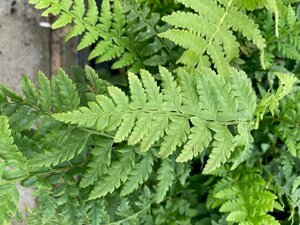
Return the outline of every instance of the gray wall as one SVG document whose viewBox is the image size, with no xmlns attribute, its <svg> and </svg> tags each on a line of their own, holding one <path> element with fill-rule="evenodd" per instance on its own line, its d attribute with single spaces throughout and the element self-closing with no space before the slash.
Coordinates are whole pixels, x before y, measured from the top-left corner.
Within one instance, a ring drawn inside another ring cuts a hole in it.
<svg viewBox="0 0 300 225">
<path fill-rule="evenodd" d="M 25 74 L 33 78 L 38 71 L 41 70 L 48 74 L 50 70 L 49 45 L 49 37 L 50 29 L 39 27 L 39 22 L 47 19 L 39 17 L 39 12 L 28 5 L 27 0 L 0 0 L 0 82 L 7 85 L 15 90 L 20 90 L 18 84 L 21 76 Z"/>
</svg>

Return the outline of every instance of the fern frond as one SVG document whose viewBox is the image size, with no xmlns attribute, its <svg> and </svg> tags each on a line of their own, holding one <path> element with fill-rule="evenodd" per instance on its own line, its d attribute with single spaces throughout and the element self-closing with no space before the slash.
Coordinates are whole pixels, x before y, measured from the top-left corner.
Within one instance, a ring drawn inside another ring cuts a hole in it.
<svg viewBox="0 0 300 225">
<path fill-rule="evenodd" d="M 97 47 L 90 54 L 89 59 L 96 58 L 96 62 L 102 62 L 114 59 L 118 60 L 113 67 L 118 68 L 134 64 L 138 54 L 133 46 L 135 44 L 126 37 L 126 15 L 124 3 L 116 0 L 112 3 L 108 0 L 102 1 L 101 11 L 99 11 L 95 0 L 88 0 L 86 6 L 84 0 L 77 0 L 63 1 L 51 0 L 47 1 L 47 4 L 43 3 L 44 0 L 40 0 L 38 1 L 30 1 L 30 3 L 35 5 L 36 8 L 45 9 L 42 15 L 47 17 L 50 12 L 55 15 L 59 15 L 58 19 L 51 25 L 54 30 L 71 24 L 72 26 L 70 31 L 66 36 L 66 41 L 67 41 L 74 37 L 81 35 L 83 36 L 78 45 L 76 50 L 81 50 L 97 43 Z"/>
<path fill-rule="evenodd" d="M 204 149 L 208 147 L 212 139 L 212 135 L 211 132 L 208 127 L 208 123 L 205 122 L 196 117 L 192 117 L 191 120 L 193 126 L 191 129 L 191 134 L 187 143 L 181 153 L 176 160 L 178 162 L 185 162 L 192 159 L 202 153 Z"/>
<path fill-rule="evenodd" d="M 88 218 L 91 225 L 97 225 L 102 223 L 103 225 L 106 221 L 105 218 L 108 217 L 109 217 L 107 212 L 106 210 L 105 201 L 101 200 L 96 200 L 87 202 L 84 207 Z"/>
<path fill-rule="evenodd" d="M 142 160 L 136 164 L 135 165 L 132 169 L 126 181 L 123 185 L 121 192 L 121 196 L 125 196 L 131 193 L 147 180 L 150 175 L 152 171 L 154 162 L 152 153 L 148 153 L 144 156 L 143 156 Z"/>
<path fill-rule="evenodd" d="M 210 128 L 215 132 L 213 145 L 213 149 L 210 155 L 204 170 L 202 172 L 207 174 L 210 173 L 223 164 L 229 159 L 233 150 L 234 150 L 233 137 L 228 128 L 224 126 L 220 126 L 216 124 L 212 124 L 211 123 Z"/>
<path fill-rule="evenodd" d="M 13 219 L 16 215 L 17 210 L 17 206 L 19 198 L 19 194 L 17 189 L 15 185 L 5 184 L 7 185 L 0 185 L 0 197 L 1 201 L 0 206 L 0 214 L 1 220 L 4 225 L 10 225 Z"/>
<path fill-rule="evenodd" d="M 103 177 L 103 178 L 99 180 L 90 194 L 89 198 L 90 200 L 100 198 L 108 194 L 109 193 L 111 193 L 116 189 L 120 187 L 122 183 L 126 180 L 130 173 L 134 164 L 134 155 L 135 157 L 134 150 L 131 148 L 127 146 L 119 150 L 120 157 L 118 161 L 114 161 L 110 167 L 109 166 L 107 174 Z"/>
<path fill-rule="evenodd" d="M 0 216 L 2 223 L 6 225 L 10 224 L 12 220 L 15 216 L 17 211 L 17 207 L 19 196 L 19 194 L 16 188 L 15 184 L 10 184 L 5 182 L 6 179 L 11 180 L 23 177 L 26 173 L 27 169 L 25 164 L 27 160 L 23 155 L 17 148 L 11 135 L 11 131 L 8 124 L 8 119 L 4 116 L 0 116 L 0 200 Z"/>
<path fill-rule="evenodd" d="M 56 111 L 59 112 L 67 111 L 76 109 L 79 105 L 80 104 L 80 100 L 77 92 L 75 84 L 72 81 L 62 69 L 59 69 L 56 76 L 53 76 L 51 81 L 52 87 L 52 101 Z"/>
<path fill-rule="evenodd" d="M 20 176 L 24 175 L 24 172 L 26 172 L 26 166 L 25 164 L 27 160 L 23 154 L 19 151 L 17 147 L 14 143 L 14 141 L 12 137 L 12 132 L 9 126 L 8 122 L 8 118 L 5 116 L 0 116 L 0 156 L 1 162 L 3 162 L 5 166 L 1 172 L 1 173 L 4 177 L 3 178 L 5 179 L 5 176 L 10 174 L 11 173 L 15 173 L 15 175 L 19 175 Z M 11 167 L 10 169 L 5 167 Z"/>
<path fill-rule="evenodd" d="M 160 157 L 165 158 L 172 154 L 173 154 L 176 149 L 177 145 L 179 147 L 184 143 L 185 143 L 189 134 L 190 130 L 189 122 L 186 118 L 174 117 L 170 119 L 172 121 L 166 131 L 166 134 L 161 144 L 161 147 L 159 153 L 158 153 Z"/>
<path fill-rule="evenodd" d="M 169 24 L 176 27 L 160 34 L 159 36 L 169 39 L 187 50 L 178 61 L 184 63 L 189 67 L 204 66 L 202 63 L 206 54 L 209 55 L 219 73 L 224 74 L 230 74 L 230 64 L 231 60 L 237 57 L 239 52 L 239 44 L 233 34 L 233 31 L 240 31 L 242 35 L 252 41 L 261 51 L 263 56 L 264 49 L 266 46 L 265 41 L 261 34 L 257 24 L 245 14 L 238 10 L 234 5 L 234 0 L 222 2 L 224 5 L 220 5 L 215 1 L 208 0 L 204 1 L 180 0 L 180 2 L 189 8 L 192 8 L 196 13 L 179 11 L 167 16 L 163 17 L 163 20 Z M 186 58 L 191 52 L 198 59 L 191 62 Z"/>
<path fill-rule="evenodd" d="M 23 76 L 21 81 L 21 85 L 23 92 L 26 97 L 25 101 L 26 101 L 34 106 L 38 105 L 37 104 L 38 98 L 38 94 L 36 90 L 35 89 L 34 85 L 31 81 L 27 76 Z"/>
<path fill-rule="evenodd" d="M 85 149 L 87 141 L 90 135 L 90 133 L 85 132 L 77 130 L 66 129 L 61 132 L 55 131 L 49 134 L 45 137 L 46 145 L 46 150 L 43 152 L 28 160 L 27 165 L 31 167 L 42 167 L 55 166 L 63 162 L 69 161 L 79 154 Z"/>
<path fill-rule="evenodd" d="M 275 110 L 279 104 L 279 101 L 292 91 L 293 86 L 298 82 L 298 79 L 292 74 L 286 73 L 282 73 L 276 72 L 278 73 L 273 73 L 279 78 L 280 84 L 280 85 L 276 93 L 272 95 L 273 94 L 266 94 L 260 101 L 257 106 L 255 113 L 257 118 L 256 127 L 258 128 L 259 124 L 259 120 L 261 120 L 268 109 L 269 109 L 273 115 Z"/>
<path fill-rule="evenodd" d="M 156 197 L 156 201 L 159 203 L 164 200 L 165 197 L 167 193 L 172 185 L 174 178 L 175 175 L 173 169 L 172 161 L 169 159 L 163 159 L 160 167 L 157 172 L 158 173 L 157 178 L 158 179 Z"/>
<path fill-rule="evenodd" d="M 213 195 L 216 200 L 221 202 L 220 212 L 228 213 L 226 219 L 229 222 L 233 222 L 243 224 L 270 224 L 279 225 L 280 223 L 272 216 L 267 213 L 274 209 L 276 196 L 269 191 L 265 187 L 265 182 L 260 175 L 251 170 L 247 168 L 242 168 L 234 172 L 230 177 L 224 178 L 217 183 L 213 191 Z"/>
<path fill-rule="evenodd" d="M 37 76 L 38 82 L 39 92 L 38 97 L 39 95 L 39 107 L 43 110 L 47 112 L 50 112 L 52 107 L 52 95 L 50 82 L 45 75 L 41 72 L 39 72 Z"/>
<path fill-rule="evenodd" d="M 108 167 L 110 166 L 111 160 L 112 140 L 110 139 L 98 138 L 94 141 L 94 147 L 91 151 L 92 159 L 88 165 L 87 164 L 88 168 L 87 170 L 84 174 L 80 182 L 80 187 L 85 187 L 89 186 L 93 184 L 100 179 L 101 176 L 107 173 Z"/>
<path fill-rule="evenodd" d="M 240 124 L 249 124 L 246 133 L 251 131 L 253 115 L 253 109 L 255 105 L 256 99 L 250 83 L 243 73 L 233 72 L 234 76 L 240 76 L 238 86 L 234 77 L 225 78 L 208 71 L 199 77 L 187 76 L 187 71 L 179 70 L 179 81 L 173 79 L 171 73 L 164 68 L 160 68 L 162 83 L 162 90 L 159 89 L 156 83 L 147 71 L 141 71 L 141 81 L 135 74 L 129 73 L 130 100 L 119 88 L 113 87 L 108 88 L 109 97 L 103 95 L 97 96 L 95 102 L 89 102 L 87 107 L 83 107 L 71 112 L 55 114 L 53 118 L 66 123 L 77 124 L 82 127 L 90 128 L 102 131 L 113 131 L 117 128 L 114 138 L 115 142 L 127 141 L 129 145 L 140 144 L 142 153 L 148 151 L 155 142 L 161 141 L 159 156 L 164 158 L 174 153 L 178 147 L 183 147 L 183 151 L 177 160 L 183 162 L 199 154 L 206 148 L 212 147 L 212 159 L 208 162 L 215 165 L 207 171 L 211 172 L 218 167 L 228 161 L 235 148 L 233 142 L 234 135 L 229 131 L 228 126 L 236 126 Z M 189 88 L 190 83 L 198 91 L 199 95 L 191 94 Z M 241 138 L 245 143 L 252 140 L 245 133 Z M 194 102 L 187 99 L 191 96 L 200 103 L 195 106 Z M 203 138 L 198 139 L 198 131 L 205 132 Z M 209 145 L 213 136 L 217 144 Z M 223 146 L 223 141 L 228 144 Z M 244 104 L 251 106 L 247 108 Z M 215 132 L 214 136 L 211 131 Z"/>
<path fill-rule="evenodd" d="M 78 198 L 79 196 L 79 192 L 78 188 L 76 184 L 76 180 L 71 176 L 67 174 L 66 173 L 63 177 L 62 182 L 53 193 L 53 195 L 56 199 L 57 207 L 59 209 L 57 209 L 60 213 L 61 222 L 62 224 L 66 224 L 70 223 L 75 224 L 78 222 L 79 214 L 77 210 L 79 206 L 79 202 Z"/>
</svg>

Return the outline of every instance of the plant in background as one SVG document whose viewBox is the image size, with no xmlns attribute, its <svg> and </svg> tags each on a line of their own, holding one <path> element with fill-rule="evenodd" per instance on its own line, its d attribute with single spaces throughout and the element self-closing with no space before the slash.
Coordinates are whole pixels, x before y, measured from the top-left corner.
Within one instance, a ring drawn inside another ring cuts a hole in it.
<svg viewBox="0 0 300 225">
<path fill-rule="evenodd" d="M 21 80 L 22 96 L 4 86 L 0 85 L 0 217 L 4 224 L 9 224 L 12 219 L 24 220 L 29 224 L 126 224 L 177 224 L 216 225 L 226 224 L 259 225 L 300 224 L 299 121 L 299 89 L 298 84 L 299 68 L 299 1 L 293 0 L 178 0 L 151 1 L 145 0 L 103 0 L 99 9 L 95 1 L 71 0 L 29 0 L 45 16 L 50 13 L 59 17 L 53 25 L 54 29 L 71 24 L 72 28 L 66 39 L 82 35 L 78 50 L 88 47 L 92 48 L 89 59 L 96 59 L 97 64 L 109 60 L 112 71 L 98 73 L 88 66 L 84 69 L 73 67 L 73 82 L 61 68 L 50 80 L 39 71 L 36 86 L 26 76 Z M 18 193 L 16 184 L 34 188 L 39 207 L 29 210 L 27 218 L 22 218 L 17 211 Z"/>
</svg>

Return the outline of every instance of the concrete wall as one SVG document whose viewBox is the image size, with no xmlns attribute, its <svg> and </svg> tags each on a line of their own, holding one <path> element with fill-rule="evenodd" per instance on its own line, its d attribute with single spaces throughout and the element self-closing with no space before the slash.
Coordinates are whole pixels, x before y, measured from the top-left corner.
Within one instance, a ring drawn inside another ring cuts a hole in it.
<svg viewBox="0 0 300 225">
<path fill-rule="evenodd" d="M 15 90 L 20 90 L 18 84 L 21 76 L 25 74 L 33 78 L 38 71 L 41 70 L 48 74 L 50 73 L 49 38 L 50 29 L 39 27 L 39 22 L 47 19 L 39 17 L 39 12 L 28 5 L 27 0 L 0 0 L 0 82 L 7 85 Z"/>
</svg>

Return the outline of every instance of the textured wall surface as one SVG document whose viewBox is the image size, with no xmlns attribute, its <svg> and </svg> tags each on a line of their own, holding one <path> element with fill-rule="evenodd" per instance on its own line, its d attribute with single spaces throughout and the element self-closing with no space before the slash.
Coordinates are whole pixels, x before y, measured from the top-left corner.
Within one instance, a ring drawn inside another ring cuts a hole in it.
<svg viewBox="0 0 300 225">
<path fill-rule="evenodd" d="M 28 5 L 28 0 L 0 0 L 0 82 L 4 83 L 15 90 L 19 90 L 18 84 L 21 76 L 25 74 L 33 78 L 39 69 L 49 75 L 49 64 L 50 60 L 49 55 L 49 29 L 40 27 L 39 22 L 44 20 L 39 17 L 39 12 L 33 9 L 33 7 Z"/>
</svg>

